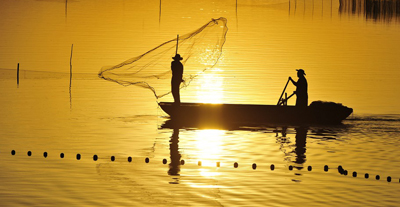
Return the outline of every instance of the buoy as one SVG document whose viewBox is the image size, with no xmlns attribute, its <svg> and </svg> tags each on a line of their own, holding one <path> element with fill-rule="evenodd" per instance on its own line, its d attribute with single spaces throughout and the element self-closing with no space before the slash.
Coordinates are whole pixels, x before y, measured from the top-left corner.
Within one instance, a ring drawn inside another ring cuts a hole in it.
<svg viewBox="0 0 400 207">
<path fill-rule="evenodd" d="M 167 159 L 164 158 L 162 162 L 164 163 L 162 164 L 166 164 L 167 163 Z"/>
<path fill-rule="evenodd" d="M 96 155 L 94 155 L 93 158 L 94 161 L 97 161 L 98 160 L 98 156 Z"/>
<path fill-rule="evenodd" d="M 77 160 L 80 160 L 81 159 L 81 155 L 79 154 L 77 154 L 76 157 Z"/>
<path fill-rule="evenodd" d="M 132 157 L 128 157 L 128 162 L 132 162 Z"/>
<path fill-rule="evenodd" d="M 391 182 L 392 179 L 389 175 L 387 178 L 387 182 Z"/>
<path fill-rule="evenodd" d="M 202 164 L 202 162 L 200 161 L 198 161 L 198 166 L 201 166 Z"/>
<path fill-rule="evenodd" d="M 327 172 L 329 168 L 328 165 L 325 165 L 324 167 L 324 171 Z"/>
<path fill-rule="evenodd" d="M 270 169 L 273 171 L 275 168 L 274 164 L 271 164 Z"/>
<path fill-rule="evenodd" d="M 354 176 L 352 177 L 357 177 L 357 172 L 354 171 L 352 175 Z"/>
<path fill-rule="evenodd" d="M 291 171 L 293 170 L 293 166 L 290 165 L 289 168 L 290 172 Z"/>
<path fill-rule="evenodd" d="M 380 180 L 380 176 L 378 175 L 376 175 L 376 180 Z"/>
<path fill-rule="evenodd" d="M 111 156 L 111 160 L 112 162 L 115 161 L 115 156 Z"/>
<path fill-rule="evenodd" d="M 46 152 L 44 152 L 43 155 L 46 159 L 48 155 L 48 153 Z"/>
<path fill-rule="evenodd" d="M 150 159 L 149 161 L 149 158 L 145 158 L 145 162 L 148 163 L 149 163 Z"/>
<path fill-rule="evenodd" d="M 312 171 L 312 166 L 308 166 L 308 171 Z"/>
<path fill-rule="evenodd" d="M 220 167 L 220 162 L 217 162 L 216 165 L 218 167 Z"/>
<path fill-rule="evenodd" d="M 60 153 L 60 158 L 64 158 L 64 153 Z"/>
<path fill-rule="evenodd" d="M 252 165 L 252 169 L 255 170 L 257 167 L 256 163 L 253 163 Z"/>
<path fill-rule="evenodd" d="M 185 163 L 184 159 L 183 161 L 182 159 L 180 163 L 182 164 L 180 165 L 182 165 L 186 164 Z"/>
<path fill-rule="evenodd" d="M 29 150 L 27 153 L 28 156 L 31 156 L 32 154 L 31 150 L 30 152 Z"/>
<path fill-rule="evenodd" d="M 238 163 L 236 161 L 234 164 L 235 169 L 236 168 L 238 167 Z"/>
<path fill-rule="evenodd" d="M 345 173 L 344 172 L 344 170 L 342 166 L 340 164 L 338 167 L 338 172 L 341 174 Z"/>
<path fill-rule="evenodd" d="M 367 179 L 369 178 L 369 174 L 367 172 L 364 177 Z"/>
<path fill-rule="evenodd" d="M 15 149 L 14 151 L 13 149 L 11 152 L 12 155 L 15 155 L 16 153 Z"/>
</svg>

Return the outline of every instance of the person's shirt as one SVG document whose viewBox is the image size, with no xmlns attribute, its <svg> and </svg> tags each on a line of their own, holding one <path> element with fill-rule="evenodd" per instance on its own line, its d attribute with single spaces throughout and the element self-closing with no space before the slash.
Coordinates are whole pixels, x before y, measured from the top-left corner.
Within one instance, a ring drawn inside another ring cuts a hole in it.
<svg viewBox="0 0 400 207">
<path fill-rule="evenodd" d="M 175 60 L 171 62 L 172 78 L 174 80 L 180 81 L 182 80 L 183 72 L 183 66 L 181 62 Z"/>
<path fill-rule="evenodd" d="M 308 84 L 306 79 L 303 75 L 303 77 L 300 77 L 297 82 L 296 85 L 297 89 L 296 87 L 296 95 L 301 96 L 307 96 Z"/>
</svg>

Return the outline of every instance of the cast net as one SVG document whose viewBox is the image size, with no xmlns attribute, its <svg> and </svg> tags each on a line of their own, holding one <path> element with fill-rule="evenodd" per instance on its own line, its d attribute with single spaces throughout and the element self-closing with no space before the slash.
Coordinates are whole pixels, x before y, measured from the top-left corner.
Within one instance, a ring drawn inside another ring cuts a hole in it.
<svg viewBox="0 0 400 207">
<path fill-rule="evenodd" d="M 138 56 L 127 60 L 117 65 L 103 67 L 97 76 L 106 80 L 115 82 L 124 86 L 133 85 L 149 89 L 153 92 L 156 98 L 160 98 L 172 92 L 170 87 L 172 74 L 171 69 L 171 63 L 172 59 L 175 55 L 176 51 L 177 38 L 165 42 L 154 48 Z M 227 20 L 222 17 L 217 19 L 213 19 L 198 29 L 190 33 L 179 36 L 178 45 L 178 52 L 183 58 L 182 63 L 184 66 L 183 80 L 185 81 L 181 84 L 181 89 L 188 86 L 193 79 L 203 72 L 215 66 L 222 54 L 222 49 L 226 39 L 227 27 Z"/>
</svg>

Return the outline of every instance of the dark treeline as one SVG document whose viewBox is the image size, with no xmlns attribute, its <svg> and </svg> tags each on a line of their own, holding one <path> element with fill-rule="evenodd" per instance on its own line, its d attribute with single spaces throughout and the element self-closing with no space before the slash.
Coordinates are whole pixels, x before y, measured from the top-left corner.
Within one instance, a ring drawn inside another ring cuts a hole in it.
<svg viewBox="0 0 400 207">
<path fill-rule="evenodd" d="M 376 21 L 386 21 L 388 22 L 393 20 L 400 23 L 400 0 L 339 0 L 339 13 L 342 14 L 363 15 L 367 19 L 372 19 Z"/>
</svg>

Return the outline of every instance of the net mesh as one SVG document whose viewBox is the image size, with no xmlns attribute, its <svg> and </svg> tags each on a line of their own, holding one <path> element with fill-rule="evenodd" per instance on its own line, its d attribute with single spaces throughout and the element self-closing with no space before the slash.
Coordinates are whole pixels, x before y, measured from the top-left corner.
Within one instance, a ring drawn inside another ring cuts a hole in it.
<svg viewBox="0 0 400 207">
<path fill-rule="evenodd" d="M 176 51 L 177 38 L 165 42 L 141 55 L 134 57 L 114 66 L 106 66 L 101 69 L 98 76 L 106 80 L 115 82 L 124 86 L 133 85 L 149 89 L 152 91 L 157 99 L 171 93 L 171 81 L 172 73 L 170 68 L 172 59 L 175 55 Z M 222 53 L 222 49 L 226 39 L 226 34 L 228 30 L 227 25 L 227 20 L 222 17 L 217 19 L 213 19 L 198 29 L 190 33 L 179 36 L 178 45 L 178 52 L 183 58 L 182 63 L 184 66 L 183 80 L 185 81 L 181 84 L 181 89 L 188 86 L 193 79 L 203 72 L 213 67 L 217 63 L 220 58 Z"/>
</svg>

